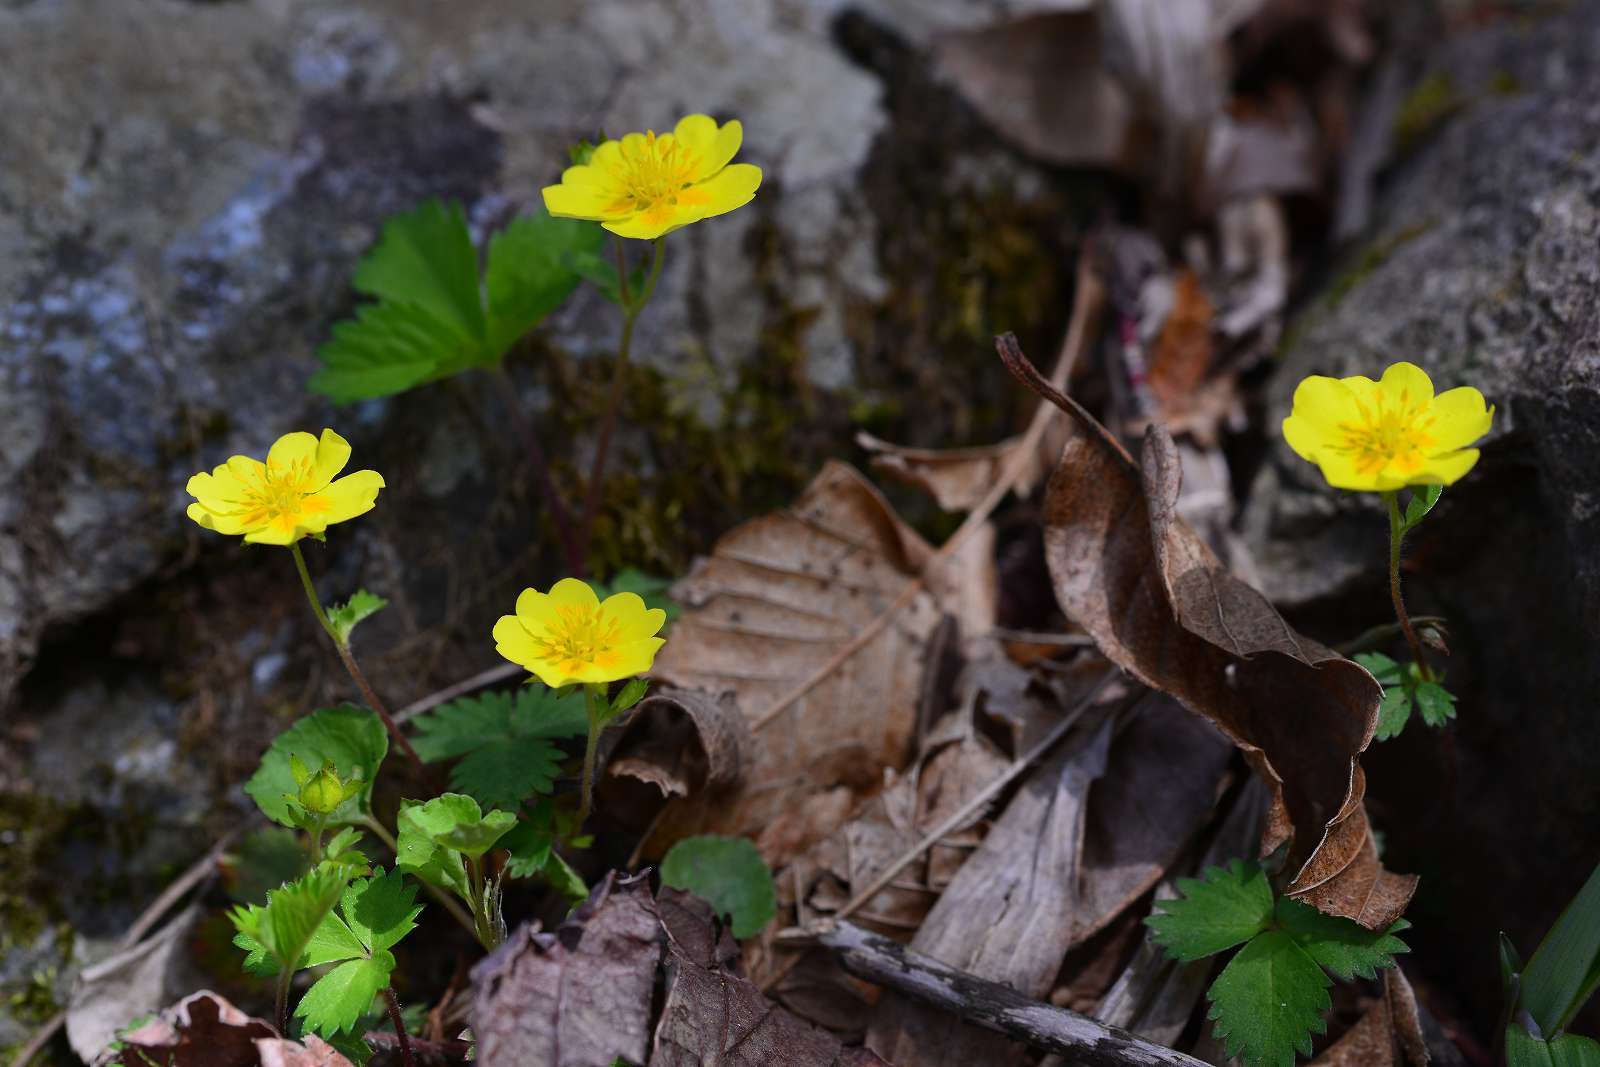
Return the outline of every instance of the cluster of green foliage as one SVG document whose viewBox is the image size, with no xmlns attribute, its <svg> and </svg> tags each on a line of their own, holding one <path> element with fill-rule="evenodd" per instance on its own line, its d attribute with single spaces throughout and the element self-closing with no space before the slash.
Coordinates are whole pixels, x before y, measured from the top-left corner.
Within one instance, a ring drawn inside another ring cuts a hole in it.
<svg viewBox="0 0 1600 1067">
<path fill-rule="evenodd" d="M 1600 1067 L 1600 1041 L 1564 1032 L 1600 985 L 1600 867 L 1596 868 L 1524 966 L 1510 938 L 1500 935 L 1500 960 L 1506 1007 L 1504 1036 L 1507 1067 Z"/>
<path fill-rule="evenodd" d="M 1156 941 L 1175 959 L 1189 963 L 1241 946 L 1207 990 L 1214 1034 L 1225 1042 L 1228 1056 L 1239 1056 L 1251 1067 L 1292 1067 L 1296 1053 L 1311 1055 L 1313 1034 L 1325 1033 L 1333 979 L 1372 978 L 1380 968 L 1394 966 L 1394 955 L 1409 950 L 1396 935 L 1410 926 L 1403 918 L 1384 931 L 1372 931 L 1351 920 L 1330 916 L 1286 896 L 1276 896 L 1261 866 L 1236 860 L 1229 866 L 1208 868 L 1201 879 L 1179 880 L 1180 897 L 1157 901 L 1157 912 L 1146 919 Z"/>
</svg>

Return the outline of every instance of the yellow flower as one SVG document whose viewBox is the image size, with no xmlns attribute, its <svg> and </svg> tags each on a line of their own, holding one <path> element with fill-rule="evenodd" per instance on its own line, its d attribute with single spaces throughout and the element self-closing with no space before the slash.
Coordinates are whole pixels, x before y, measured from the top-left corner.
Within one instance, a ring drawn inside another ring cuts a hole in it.
<svg viewBox="0 0 1600 1067">
<path fill-rule="evenodd" d="M 1362 491 L 1392 491 L 1408 485 L 1450 485 L 1465 475 L 1478 460 L 1479 450 L 1467 447 L 1490 429 L 1493 411 L 1477 388 L 1457 387 L 1436 397 L 1428 375 L 1412 363 L 1402 362 L 1391 365 L 1377 383 L 1362 375 L 1339 379 L 1315 375 L 1302 380 L 1294 395 L 1292 413 L 1281 424 L 1286 441 L 1299 456 L 1318 465 L 1329 484 L 1337 488 Z"/>
<path fill-rule="evenodd" d="M 736 119 L 719 127 L 709 115 L 695 114 L 681 119 L 671 133 L 629 133 L 619 141 L 609 139 L 596 147 L 587 163 L 566 169 L 559 184 L 543 188 L 545 206 L 551 215 L 598 221 L 611 232 L 627 238 L 654 239 L 683 226 L 736 209 L 752 199 L 763 177 L 756 165 L 730 163 L 742 143 L 742 126 Z"/>
<path fill-rule="evenodd" d="M 265 462 L 237 454 L 208 474 L 198 473 L 189 480 L 186 491 L 197 500 L 187 508 L 187 515 L 202 526 L 226 534 L 242 534 L 247 542 L 289 546 L 308 534 L 321 534 L 329 525 L 351 519 L 371 510 L 384 481 L 376 471 L 364 470 L 333 480 L 349 461 L 350 445 L 331 429 L 324 429 L 320 440 L 303 431 L 281 436 L 271 447 Z"/>
<path fill-rule="evenodd" d="M 529 670 L 552 688 L 571 683 L 603 683 L 647 672 L 664 640 L 655 636 L 667 620 L 663 609 L 647 609 L 641 597 L 631 592 L 614 593 L 601 603 L 592 588 L 579 579 L 567 578 L 556 583 L 548 594 L 526 588 L 517 600 L 516 614 L 501 617 L 492 630 L 499 654 Z"/>
</svg>

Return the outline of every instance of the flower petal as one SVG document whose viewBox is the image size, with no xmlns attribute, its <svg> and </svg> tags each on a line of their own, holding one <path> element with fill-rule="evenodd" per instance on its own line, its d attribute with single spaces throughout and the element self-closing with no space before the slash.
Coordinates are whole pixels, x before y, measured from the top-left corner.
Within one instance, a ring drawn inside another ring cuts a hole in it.
<svg viewBox="0 0 1600 1067">
<path fill-rule="evenodd" d="M 192 476 L 186 486 L 186 491 L 209 510 L 219 512 L 235 511 L 244 508 L 244 497 L 252 485 L 241 480 L 227 464 L 217 466 L 211 473 L 200 472 Z"/>
<path fill-rule="evenodd" d="M 685 116 L 675 127 L 674 137 L 699 158 L 695 181 L 702 181 L 716 175 L 734 158 L 742 144 L 742 124 L 737 120 L 731 120 L 719 128 L 711 117 L 703 114 Z"/>
<path fill-rule="evenodd" d="M 492 634 L 496 642 L 496 650 L 501 656 L 530 670 L 534 670 L 534 664 L 541 661 L 538 651 L 538 645 L 517 616 L 507 615 L 500 618 L 493 627 Z"/>
<path fill-rule="evenodd" d="M 608 597 L 601 605 L 601 613 L 618 624 L 618 641 L 627 642 L 654 636 L 666 622 L 666 612 L 660 608 L 650 609 L 639 595 L 631 592 L 619 592 Z"/>
<path fill-rule="evenodd" d="M 759 167 L 749 164 L 730 164 L 713 177 L 696 185 L 695 189 L 705 194 L 706 200 L 699 208 L 700 217 L 707 218 L 729 212 L 749 202 L 754 196 L 762 180 L 762 172 Z"/>
<path fill-rule="evenodd" d="M 199 502 L 188 505 L 187 516 L 203 527 L 223 534 L 234 535 L 246 532 L 246 527 L 242 520 L 242 513 L 217 512 L 209 509 Z"/>
<path fill-rule="evenodd" d="M 266 463 L 269 470 L 276 474 L 281 474 L 303 461 L 308 469 L 315 463 L 318 447 L 318 439 L 308 432 L 297 431 L 283 435 L 274 442 L 268 453 Z"/>
<path fill-rule="evenodd" d="M 312 491 L 318 491 L 329 485 L 349 461 L 352 452 L 351 447 L 345 439 L 330 428 L 324 428 L 317 444 L 313 469 L 315 477 L 312 486 Z"/>
<path fill-rule="evenodd" d="M 559 580 L 549 591 L 548 596 L 553 603 L 591 608 L 598 608 L 600 602 L 594 590 L 586 583 L 579 579 L 570 577 Z"/>
<path fill-rule="evenodd" d="M 652 636 L 623 643 L 613 650 L 614 658 L 608 666 L 606 679 L 597 679 L 609 681 L 644 674 L 652 667 L 656 653 L 665 643 L 664 639 Z"/>
<path fill-rule="evenodd" d="M 1434 399 L 1434 389 L 1430 378 L 1421 368 L 1409 362 L 1402 361 L 1391 365 L 1386 369 L 1378 385 L 1385 397 L 1392 402 L 1405 407 L 1416 408 L 1426 404 Z"/>
<path fill-rule="evenodd" d="M 1449 390 L 1435 398 L 1432 409 L 1434 421 L 1429 430 L 1434 439 L 1433 449 L 1437 452 L 1451 451 L 1465 447 L 1489 432 L 1494 408 L 1487 407 L 1482 393 L 1474 387 L 1464 386 Z"/>
<path fill-rule="evenodd" d="M 365 513 L 374 507 L 377 494 L 385 485 L 384 479 L 377 471 L 361 470 L 338 479 L 316 493 L 308 495 L 305 502 L 306 520 L 320 523 L 322 529 L 330 524 L 345 521 Z"/>
<path fill-rule="evenodd" d="M 617 200 L 615 193 L 608 185 L 586 179 L 581 182 L 568 181 L 568 176 L 575 171 L 590 172 L 592 167 L 574 167 L 564 173 L 562 184 L 545 187 L 542 191 L 544 203 L 548 212 L 553 216 L 597 220 L 616 214 L 608 208 Z"/>
<path fill-rule="evenodd" d="M 1407 480 L 1407 484 L 1416 485 L 1451 485 L 1465 475 L 1477 463 L 1480 453 L 1478 449 L 1464 449 L 1440 455 L 1431 456 L 1420 470 L 1411 475 Z"/>
<path fill-rule="evenodd" d="M 269 522 L 265 525 L 245 533 L 244 538 L 246 542 L 253 543 L 286 546 L 300 540 L 304 532 L 292 521 L 285 521 L 281 518 Z"/>
</svg>

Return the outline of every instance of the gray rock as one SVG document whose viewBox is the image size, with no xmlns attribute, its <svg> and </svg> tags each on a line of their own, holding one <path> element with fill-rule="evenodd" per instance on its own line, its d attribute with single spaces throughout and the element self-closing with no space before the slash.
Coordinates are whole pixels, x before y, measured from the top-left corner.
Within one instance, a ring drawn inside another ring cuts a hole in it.
<svg viewBox="0 0 1600 1067">
<path fill-rule="evenodd" d="M 1417 725 L 1368 756 L 1374 816 L 1389 838 L 1389 866 L 1424 874 L 1414 913 L 1420 967 L 1467 981 L 1479 1019 L 1499 1010 L 1493 946 L 1496 929 L 1506 928 L 1526 954 L 1593 866 L 1600 791 L 1591 756 L 1600 742 L 1593 694 L 1600 685 L 1600 655 L 1594 643 L 1600 604 L 1600 140 L 1600 7 L 1590 1 L 1541 23 L 1510 22 L 1446 44 L 1428 73 L 1464 106 L 1398 167 L 1382 197 L 1374 231 L 1293 325 L 1270 396 L 1269 425 L 1287 415 L 1293 388 L 1305 374 L 1374 374 L 1393 360 L 1410 359 L 1427 369 L 1439 388 L 1476 384 L 1498 408 L 1479 466 L 1448 492 L 1408 548 L 1407 589 L 1411 609 L 1449 616 L 1449 687 L 1461 697 L 1456 742 L 1446 742 Z M 1275 445 L 1253 488 L 1244 522 L 1269 595 L 1334 633 L 1352 634 L 1387 617 L 1386 525 L 1375 496 L 1333 492 L 1274 435 Z"/>
</svg>

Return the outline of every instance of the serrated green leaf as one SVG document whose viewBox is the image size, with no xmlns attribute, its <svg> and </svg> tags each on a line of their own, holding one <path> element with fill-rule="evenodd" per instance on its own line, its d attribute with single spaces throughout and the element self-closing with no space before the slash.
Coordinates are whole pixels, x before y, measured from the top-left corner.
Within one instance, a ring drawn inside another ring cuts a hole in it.
<svg viewBox="0 0 1600 1067">
<path fill-rule="evenodd" d="M 1256 936 L 1232 958 L 1207 992 L 1214 1035 L 1223 1040 L 1228 1056 L 1239 1055 L 1249 1067 L 1293 1067 L 1296 1052 L 1309 1057 L 1312 1052 L 1312 1035 L 1327 1032 L 1323 1016 L 1332 1004 L 1327 990 L 1333 982 L 1285 931 L 1269 930 Z"/>
<path fill-rule="evenodd" d="M 359 821 L 370 813 L 371 788 L 388 749 L 388 736 L 377 714 L 350 704 L 320 710 L 297 721 L 273 741 L 255 773 L 244 787 L 265 815 L 284 826 L 296 827 L 295 813 L 285 796 L 298 792 L 289 764 L 293 755 L 308 764 L 319 766 L 330 760 L 342 775 L 349 776 L 359 771 L 363 783 L 361 789 L 329 817 L 329 825 Z"/>
<path fill-rule="evenodd" d="M 1527 1011 L 1543 1033 L 1555 1033 L 1567 1023 L 1593 992 L 1600 969 L 1600 868 L 1598 866 L 1549 931 L 1522 971 L 1520 1008 Z"/>
<path fill-rule="evenodd" d="M 329 340 L 317 352 L 323 365 L 311 378 L 307 387 L 339 404 L 395 394 L 439 377 L 443 368 L 470 365 L 476 346 L 417 305 L 387 302 L 358 306 L 353 317 L 333 325 Z"/>
<path fill-rule="evenodd" d="M 1358 653 L 1351 658 L 1369 671 L 1380 684 L 1386 688 L 1402 683 L 1402 672 L 1400 664 L 1387 655 L 1375 652 Z"/>
<path fill-rule="evenodd" d="M 1202 879 L 1180 879 L 1177 884 L 1182 897 L 1155 902 L 1161 911 L 1145 919 L 1157 942 L 1172 957 L 1185 962 L 1200 959 L 1242 943 L 1266 929 L 1273 916 L 1273 892 L 1264 873 L 1257 864 L 1234 860 L 1227 868 L 1213 867 L 1204 871 Z"/>
<path fill-rule="evenodd" d="M 496 810 L 484 813 L 472 797 L 461 794 L 446 793 L 425 803 L 404 809 L 400 817 L 402 827 L 425 836 L 441 846 L 461 852 L 465 856 L 476 858 L 489 850 L 518 820 L 512 812 Z"/>
<path fill-rule="evenodd" d="M 238 934 L 234 943 L 247 951 L 246 964 L 254 974 L 274 974 L 286 967 L 295 971 L 306 965 L 303 961 L 314 938 L 340 898 L 353 873 L 350 868 L 324 862 L 300 878 L 269 893 L 265 905 L 237 908 L 229 914 Z M 274 964 L 271 971 L 265 970 L 268 959 Z"/>
<path fill-rule="evenodd" d="M 1378 969 L 1394 966 L 1394 954 L 1407 952 L 1410 948 L 1395 935 L 1410 927 L 1408 921 L 1401 918 L 1384 931 L 1373 931 L 1351 920 L 1326 914 L 1313 907 L 1287 897 L 1279 897 L 1275 911 L 1278 923 L 1314 961 L 1345 981 L 1357 976 L 1369 979 L 1374 978 Z"/>
<path fill-rule="evenodd" d="M 759 933 L 776 913 L 776 895 L 770 870 L 751 841 L 742 837 L 703 835 L 684 839 L 672 847 L 662 861 L 660 873 L 663 884 L 686 890 L 710 903 L 717 913 L 731 915 L 733 936 L 743 939 Z"/>
<path fill-rule="evenodd" d="M 398 870 L 353 882 L 341 899 L 340 910 L 353 933 L 369 953 L 391 948 L 416 927 L 415 919 L 423 909 L 416 901 L 416 887 L 404 878 Z"/>
<path fill-rule="evenodd" d="M 407 213 L 393 216 L 385 224 L 379 241 L 357 267 L 354 278 L 355 289 L 385 302 L 416 305 L 466 338 L 481 340 L 487 336 L 477 260 L 463 208 L 457 203 L 446 204 L 433 199 Z"/>
<path fill-rule="evenodd" d="M 581 278 L 575 263 L 575 256 L 594 253 L 604 245 L 605 233 L 596 222 L 553 218 L 540 204 L 529 214 L 518 218 L 490 241 L 485 283 L 489 306 L 488 347 L 499 356 L 563 302 L 579 284 Z"/>
<path fill-rule="evenodd" d="M 1396 737 L 1403 731 L 1411 716 L 1413 705 L 1412 696 L 1403 685 L 1395 684 L 1386 687 L 1380 705 L 1375 739 L 1381 741 Z"/>
<path fill-rule="evenodd" d="M 359 589 L 346 602 L 334 606 L 327 611 L 328 619 L 342 643 L 348 644 L 350 634 L 358 624 L 380 611 L 388 605 L 388 601 L 364 589 Z"/>
<path fill-rule="evenodd" d="M 451 770 L 451 786 L 488 807 L 512 807 L 532 795 L 549 793 L 560 770 L 562 754 L 553 741 L 587 734 L 587 714 L 582 701 L 562 700 L 540 683 L 521 686 L 515 693 L 493 692 L 450 702 L 415 720 L 418 732 L 414 745 L 421 757 L 430 761 L 464 756 Z"/>
<path fill-rule="evenodd" d="M 1431 727 L 1441 727 L 1456 715 L 1455 698 L 1441 685 L 1435 682 L 1421 682 L 1415 687 L 1414 696 L 1416 706 L 1424 721 Z"/>
<path fill-rule="evenodd" d="M 364 958 L 368 954 L 366 948 L 344 919 L 335 911 L 330 911 L 314 933 L 300 962 L 300 968 L 315 967 L 356 958 Z"/>
<path fill-rule="evenodd" d="M 1550 1041 L 1535 1039 L 1520 1024 L 1512 1023 L 1507 1027 L 1505 1037 L 1505 1055 L 1507 1067 L 1600 1067 L 1600 1043 L 1577 1035 L 1563 1034 Z"/>
<path fill-rule="evenodd" d="M 505 866 L 507 874 L 515 878 L 541 877 L 555 845 L 555 834 L 547 821 L 541 822 L 536 815 L 521 821 L 500 840 L 499 845 L 509 851 Z"/>
<path fill-rule="evenodd" d="M 295 1016 L 303 1018 L 309 1028 L 324 1036 L 351 1030 L 359 1019 L 368 1012 L 375 998 L 389 983 L 395 964 L 393 954 L 381 950 L 373 958 L 352 960 L 341 964 L 317 980 L 301 999 L 294 1012 Z"/>
<path fill-rule="evenodd" d="M 407 809 L 403 807 L 400 814 L 396 853 L 396 868 L 408 872 L 428 884 L 451 890 L 464 899 L 470 899 L 470 887 L 462 855 L 457 851 L 440 845 L 425 834 L 406 825 L 405 818 Z"/>
</svg>

